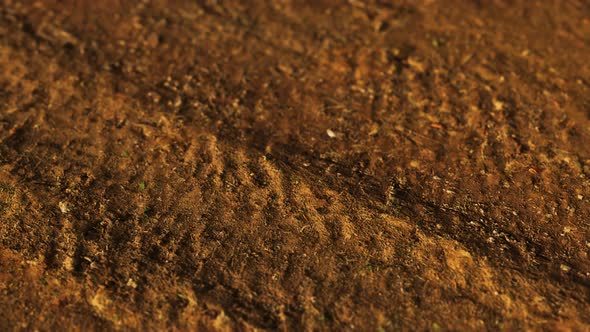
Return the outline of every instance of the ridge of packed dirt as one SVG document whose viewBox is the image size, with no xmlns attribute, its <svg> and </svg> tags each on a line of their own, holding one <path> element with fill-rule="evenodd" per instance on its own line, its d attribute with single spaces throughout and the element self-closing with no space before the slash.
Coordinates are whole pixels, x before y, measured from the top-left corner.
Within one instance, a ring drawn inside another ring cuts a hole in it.
<svg viewBox="0 0 590 332">
<path fill-rule="evenodd" d="M 590 181 L 590 5 L 584 1 L 221 1 L 0 1 L 0 326 L 3 330 L 56 329 L 345 330 L 587 330 L 590 323 Z"/>
</svg>

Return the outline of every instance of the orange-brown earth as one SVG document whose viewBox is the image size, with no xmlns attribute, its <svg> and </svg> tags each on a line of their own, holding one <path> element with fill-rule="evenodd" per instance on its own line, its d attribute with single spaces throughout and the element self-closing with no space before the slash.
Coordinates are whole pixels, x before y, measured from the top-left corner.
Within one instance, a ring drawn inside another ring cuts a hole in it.
<svg viewBox="0 0 590 332">
<path fill-rule="evenodd" d="M 256 1 L 0 0 L 0 329 L 5 330 L 105 329 L 300 330 L 589 330 L 590 317 L 590 3 L 583 0 L 455 1 L 451 0 L 379 1 L 302 0 Z"/>
</svg>

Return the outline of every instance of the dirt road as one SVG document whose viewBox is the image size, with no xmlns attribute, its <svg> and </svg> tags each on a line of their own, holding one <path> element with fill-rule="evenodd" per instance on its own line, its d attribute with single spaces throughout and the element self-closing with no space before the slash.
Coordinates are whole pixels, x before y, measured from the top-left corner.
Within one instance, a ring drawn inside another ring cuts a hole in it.
<svg viewBox="0 0 590 332">
<path fill-rule="evenodd" d="M 587 330 L 590 324 L 590 3 L 582 0 L 398 1 L 283 0 L 277 1 L 116 1 L 0 0 L 0 329 L 5 330 L 105 329 L 278 330 Z"/>
</svg>

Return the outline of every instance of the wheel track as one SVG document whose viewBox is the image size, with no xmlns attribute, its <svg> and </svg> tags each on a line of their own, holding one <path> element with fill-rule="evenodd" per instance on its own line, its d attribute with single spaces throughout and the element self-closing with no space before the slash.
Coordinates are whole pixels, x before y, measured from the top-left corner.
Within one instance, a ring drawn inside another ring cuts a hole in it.
<svg viewBox="0 0 590 332">
<path fill-rule="evenodd" d="M 255 248 L 260 251 L 249 253 L 251 262 L 258 263 L 257 256 L 270 257 L 265 251 L 272 250 L 273 239 L 279 239 L 282 231 L 301 234 L 300 243 L 311 243 L 308 252 L 333 246 L 337 248 L 330 255 L 340 251 L 352 253 L 354 260 L 368 257 L 366 249 L 357 251 L 339 245 L 345 238 L 363 237 L 363 241 L 370 241 L 379 227 L 397 235 L 393 240 L 380 239 L 385 245 L 394 246 L 399 242 L 411 254 L 411 245 L 404 243 L 403 235 L 414 226 L 389 215 L 403 215 L 420 224 L 420 236 L 428 238 L 453 238 L 474 252 L 483 253 L 495 250 L 478 248 L 493 231 L 483 223 L 484 233 L 467 236 L 454 234 L 453 230 L 461 227 L 464 220 L 474 219 L 477 213 L 473 211 L 463 212 L 457 207 L 446 208 L 423 197 L 420 190 L 405 187 L 393 179 L 383 180 L 355 171 L 353 167 L 310 153 L 310 148 L 296 141 L 283 144 L 274 144 L 267 153 L 267 143 L 254 135 L 249 137 L 242 129 L 234 127 L 229 119 L 219 118 L 228 135 L 207 136 L 205 143 L 197 143 L 197 151 L 204 150 L 206 156 L 191 163 L 198 176 L 188 184 L 182 182 L 189 172 L 171 177 L 169 188 L 156 188 L 149 194 L 170 203 L 149 202 L 167 212 L 151 217 L 151 224 L 139 224 L 140 217 L 107 205 L 104 213 L 112 223 L 122 223 L 118 226 L 106 227 L 106 241 L 107 255 L 115 259 L 112 272 L 120 286 L 128 276 L 117 276 L 117 267 L 130 264 L 135 266 L 136 271 L 150 266 L 151 261 L 141 259 L 142 253 L 157 249 L 154 273 L 170 259 L 173 265 L 183 264 L 198 273 L 207 262 L 213 262 L 220 273 L 210 272 L 193 277 L 194 291 L 213 302 L 219 301 L 225 309 L 245 321 L 254 322 L 263 327 L 275 328 L 285 323 L 277 310 L 271 307 L 274 300 L 254 300 L 262 291 L 254 286 L 244 288 L 223 268 L 232 266 L 224 250 L 236 252 L 240 250 L 240 236 L 256 237 L 262 239 Z M 64 245 L 60 250 L 75 258 L 78 272 L 82 274 L 89 271 L 82 256 L 96 251 L 97 239 L 77 235 L 78 239 L 76 246 Z M 316 311 L 315 306 L 306 299 L 295 301 L 288 296 L 273 295 L 288 304 L 287 314 L 294 318 Z M 239 223 L 225 224 L 221 220 L 252 220 L 261 226 L 247 234 L 241 236 Z M 235 206 L 228 197 L 228 193 L 243 193 L 239 200 L 250 208 L 220 210 L 219 206 Z M 434 219 L 443 218 L 450 225 L 456 224 L 452 216 L 459 216 L 460 224 L 437 232 L 432 226 Z M 308 271 L 291 272 L 312 280 L 321 280 L 327 276 L 308 267 Z M 365 228 L 365 217 L 385 214 L 386 221 L 377 222 L 379 226 Z M 393 195 L 399 206 L 397 211 L 387 205 L 386 188 L 394 184 Z M 184 250 L 180 243 L 192 242 L 199 238 L 205 239 L 199 248 Z M 126 240 L 137 237 L 140 229 L 156 236 L 137 242 Z M 536 274 L 532 268 L 511 266 L 530 278 Z M 265 233 L 265 218 L 277 222 L 271 234 Z M 286 268 L 275 260 L 270 260 L 287 271 L 296 270 L 299 264 L 288 263 Z M 143 174 L 152 179 L 167 176 L 163 167 L 162 174 Z M 191 264 L 190 257 L 208 255 L 200 262 Z M 244 314 L 236 303 L 245 305 L 246 310 L 261 314 Z M 115 199 L 125 200 L 128 194 L 115 192 Z M 103 225 L 87 219 L 89 229 Z M 528 238 L 512 235 L 517 241 L 526 242 Z M 142 174 L 140 170 L 129 182 L 133 183 Z M 112 195 L 98 185 L 94 189 L 104 190 L 104 197 Z M 81 202 L 89 203 L 83 192 L 79 198 Z M 510 259 L 493 262 L 499 267 Z M 255 276 L 250 276 L 250 285 L 256 285 Z M 311 161 L 311 165 L 304 168 L 302 160 Z M 105 161 L 106 166 L 116 162 L 115 158 Z M 155 154 L 147 152 L 146 156 L 158 160 Z M 573 288 L 567 296 L 576 298 Z M 328 298 L 322 304 L 328 304 L 336 299 Z M 587 287 L 587 279 L 577 281 Z M 508 240 L 499 245 L 513 246 Z M 35 160 L 24 160 L 25 164 L 35 163 Z M 291 213 L 287 222 L 280 220 Z M 246 142 L 235 138 L 246 136 Z M 76 215 L 81 221 L 88 217 Z M 73 232 L 66 227 L 61 232 Z M 346 192 L 340 193 L 339 188 L 346 188 Z M 201 213 L 202 220 L 194 219 Z M 236 215 L 238 210 L 247 214 Z M 300 221 L 295 212 L 301 213 Z M 265 180 L 261 182 L 257 180 L 259 176 Z M 171 242 L 176 238 L 180 238 L 179 242 Z M 344 215 L 336 211 L 347 211 Z M 172 273 L 183 273 L 180 269 Z"/>
</svg>

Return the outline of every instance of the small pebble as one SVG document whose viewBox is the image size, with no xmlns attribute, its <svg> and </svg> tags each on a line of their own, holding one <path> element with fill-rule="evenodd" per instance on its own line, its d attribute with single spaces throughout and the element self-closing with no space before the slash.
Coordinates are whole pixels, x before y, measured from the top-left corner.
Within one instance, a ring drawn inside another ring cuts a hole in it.
<svg viewBox="0 0 590 332">
<path fill-rule="evenodd" d="M 137 289 L 137 284 L 133 279 L 129 278 L 126 285 L 130 287 L 135 289 L 136 287 Z"/>
<path fill-rule="evenodd" d="M 60 211 L 64 214 L 70 213 L 69 212 L 69 210 L 67 202 L 63 202 L 61 200 L 58 204 Z"/>
</svg>

